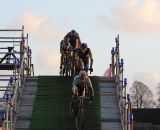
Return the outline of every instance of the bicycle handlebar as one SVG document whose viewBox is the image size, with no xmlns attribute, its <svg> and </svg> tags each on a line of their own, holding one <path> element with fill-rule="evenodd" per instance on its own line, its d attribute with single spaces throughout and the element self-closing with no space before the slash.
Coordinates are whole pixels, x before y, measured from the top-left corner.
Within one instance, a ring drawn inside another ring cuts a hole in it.
<svg viewBox="0 0 160 130">
<path fill-rule="evenodd" d="M 92 99 L 90 97 L 80 96 L 78 96 L 78 98 L 83 99 Z M 90 100 L 89 103 L 90 104 L 94 101 L 92 100 Z"/>
<path fill-rule="evenodd" d="M 78 49 L 67 49 L 70 51 L 76 51 Z"/>
<path fill-rule="evenodd" d="M 90 99 L 90 97 L 80 96 L 76 96 L 79 98 L 83 98 Z"/>
<path fill-rule="evenodd" d="M 84 70 L 89 70 L 91 75 L 92 72 L 91 69 L 82 69 L 82 70 L 86 71 Z"/>
</svg>

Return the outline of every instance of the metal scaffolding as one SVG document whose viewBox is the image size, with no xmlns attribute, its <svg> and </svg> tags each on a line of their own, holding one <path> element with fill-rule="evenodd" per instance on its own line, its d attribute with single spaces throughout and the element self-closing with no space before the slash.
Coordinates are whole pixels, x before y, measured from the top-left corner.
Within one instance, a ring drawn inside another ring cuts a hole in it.
<svg viewBox="0 0 160 130">
<path fill-rule="evenodd" d="M 116 45 L 115 49 L 114 46 L 111 51 L 112 58 L 111 56 L 111 58 L 112 76 L 116 78 L 116 85 L 118 97 L 119 103 L 120 112 L 121 116 L 121 121 L 123 129 L 124 130 L 133 130 L 133 117 L 131 104 L 130 95 L 126 93 L 127 82 L 127 78 L 124 78 L 124 63 L 123 59 L 120 59 L 120 55 L 119 42 L 119 34 L 115 39 Z"/>
<path fill-rule="evenodd" d="M 6 129 L 10 128 L 10 130 L 14 129 L 14 123 L 16 116 L 18 112 L 19 100 L 21 96 L 24 85 L 26 75 L 27 76 L 34 76 L 34 67 L 32 63 L 32 52 L 29 46 L 28 45 L 28 34 L 24 35 L 24 27 L 23 25 L 21 29 L 0 29 L 0 90 L 1 94 L 0 101 L 1 108 L 3 112 L 1 114 L 1 121 L 2 129 Z"/>
</svg>

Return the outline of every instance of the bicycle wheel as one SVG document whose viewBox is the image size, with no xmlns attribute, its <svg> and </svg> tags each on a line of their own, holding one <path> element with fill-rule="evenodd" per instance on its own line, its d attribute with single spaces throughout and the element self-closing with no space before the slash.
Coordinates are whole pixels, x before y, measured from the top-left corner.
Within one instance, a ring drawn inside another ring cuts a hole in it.
<svg viewBox="0 0 160 130">
<path fill-rule="evenodd" d="M 70 103 L 69 112 L 69 116 L 71 120 L 73 120 L 75 116 L 75 112 L 73 108 L 72 108 Z"/>
<path fill-rule="evenodd" d="M 68 76 L 68 67 L 66 67 L 65 74 L 65 76 Z"/>
<path fill-rule="evenodd" d="M 63 72 L 61 68 L 59 73 L 61 77 L 62 75 L 63 77 Z"/>
<path fill-rule="evenodd" d="M 74 66 L 72 66 L 71 71 L 71 76 L 74 76 L 75 74 Z"/>
<path fill-rule="evenodd" d="M 65 68 L 63 66 L 62 72 L 62 76 L 66 75 L 65 74 Z"/>
<path fill-rule="evenodd" d="M 85 116 L 85 112 L 84 108 L 83 108 L 79 110 L 75 118 L 75 122 L 76 128 L 78 130 L 82 130 L 84 128 Z"/>
</svg>

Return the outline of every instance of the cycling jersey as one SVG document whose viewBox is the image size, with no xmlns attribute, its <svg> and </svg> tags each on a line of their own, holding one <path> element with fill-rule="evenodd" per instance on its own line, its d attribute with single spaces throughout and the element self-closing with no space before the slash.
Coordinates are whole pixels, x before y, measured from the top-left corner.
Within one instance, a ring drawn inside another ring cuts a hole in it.
<svg viewBox="0 0 160 130">
<path fill-rule="evenodd" d="M 78 92 L 78 96 L 83 96 L 81 95 L 85 96 L 86 93 L 82 93 L 84 92 L 84 88 L 85 90 L 85 92 L 89 89 L 87 88 L 91 88 L 92 90 L 92 95 L 94 95 L 94 92 L 91 81 L 90 81 L 89 77 L 87 77 L 83 80 L 80 79 L 79 75 L 75 77 L 73 82 L 72 85 L 73 85 L 72 89 L 74 93 Z"/>
<path fill-rule="evenodd" d="M 80 45 L 76 45 L 81 43 L 80 42 L 79 34 L 77 33 L 73 35 L 70 31 L 64 38 L 64 39 L 68 39 L 68 40 L 70 43 L 72 47 L 72 49 L 79 48 Z"/>
<path fill-rule="evenodd" d="M 88 63 L 89 61 L 89 57 L 92 61 L 93 60 L 92 55 L 90 48 L 86 48 L 88 49 L 84 52 L 80 49 L 79 49 L 77 54 L 79 57 L 80 58 L 81 58 L 84 63 Z"/>
</svg>

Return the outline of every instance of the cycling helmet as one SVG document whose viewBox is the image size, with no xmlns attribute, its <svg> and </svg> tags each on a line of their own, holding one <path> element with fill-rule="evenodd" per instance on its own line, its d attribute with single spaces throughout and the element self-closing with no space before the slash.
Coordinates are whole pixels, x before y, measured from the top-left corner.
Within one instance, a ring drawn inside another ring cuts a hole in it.
<svg viewBox="0 0 160 130">
<path fill-rule="evenodd" d="M 78 37 L 79 35 L 75 30 L 71 30 L 70 35 L 70 36 L 74 36 Z"/>
<path fill-rule="evenodd" d="M 87 49 L 88 47 L 87 43 L 86 42 L 85 45 Z"/>
<path fill-rule="evenodd" d="M 76 31 L 75 30 L 71 30 L 71 33 L 76 33 Z"/>
<path fill-rule="evenodd" d="M 86 43 L 82 43 L 81 46 L 81 48 L 88 48 L 88 47 Z"/>
<path fill-rule="evenodd" d="M 80 77 L 87 76 L 87 75 L 86 71 L 82 70 L 79 72 L 79 75 Z"/>
<path fill-rule="evenodd" d="M 69 32 L 70 36 L 75 34 L 77 32 L 74 30 L 72 30 Z"/>
</svg>

